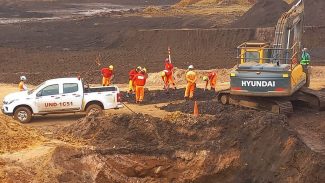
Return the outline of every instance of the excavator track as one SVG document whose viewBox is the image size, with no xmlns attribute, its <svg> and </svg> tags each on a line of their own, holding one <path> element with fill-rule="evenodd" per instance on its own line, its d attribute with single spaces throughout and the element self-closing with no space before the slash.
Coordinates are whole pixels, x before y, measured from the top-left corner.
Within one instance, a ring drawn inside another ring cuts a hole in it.
<svg viewBox="0 0 325 183">
<path fill-rule="evenodd" d="M 231 95 L 229 91 L 230 90 L 224 90 L 218 93 L 218 101 L 225 105 L 229 104 L 231 105 L 240 106 L 253 109 L 265 111 L 269 111 L 276 114 L 280 114 L 289 115 L 293 113 L 293 106 L 291 101 L 286 98 L 271 98 L 255 97 L 239 96 Z"/>
<path fill-rule="evenodd" d="M 325 91 L 319 91 L 315 90 L 305 87 L 300 88 L 293 96 L 287 97 L 267 98 L 257 97 L 237 96 L 231 95 L 229 90 L 226 90 L 219 92 L 218 97 L 219 101 L 224 104 L 228 104 L 246 107 L 259 110 L 270 111 L 277 114 L 282 114 L 289 115 L 294 112 L 293 107 L 293 102 L 297 101 L 301 101 L 305 102 L 304 107 L 309 107 L 314 108 L 320 111 L 325 111 Z"/>
<path fill-rule="evenodd" d="M 282 114 L 289 115 L 293 113 L 293 106 L 291 101 L 290 101 L 274 100 L 273 103 L 274 101 L 277 105 L 279 110 L 277 113 Z"/>
<path fill-rule="evenodd" d="M 310 98 L 314 98 L 314 100 L 310 100 L 307 102 L 311 103 L 311 106 L 313 106 L 317 107 L 318 110 L 323 111 L 325 110 L 325 92 L 323 91 L 312 90 L 312 89 L 305 87 L 303 87 L 298 91 L 305 95 L 309 97 Z"/>
</svg>

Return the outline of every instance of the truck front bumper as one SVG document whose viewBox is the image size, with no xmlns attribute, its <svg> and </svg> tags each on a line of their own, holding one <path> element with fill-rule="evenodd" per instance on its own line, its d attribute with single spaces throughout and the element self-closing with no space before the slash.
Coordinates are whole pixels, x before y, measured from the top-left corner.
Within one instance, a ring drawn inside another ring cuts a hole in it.
<svg viewBox="0 0 325 183">
<path fill-rule="evenodd" d="M 122 103 L 119 103 L 116 107 L 115 109 L 123 108 L 124 107 Z"/>
</svg>

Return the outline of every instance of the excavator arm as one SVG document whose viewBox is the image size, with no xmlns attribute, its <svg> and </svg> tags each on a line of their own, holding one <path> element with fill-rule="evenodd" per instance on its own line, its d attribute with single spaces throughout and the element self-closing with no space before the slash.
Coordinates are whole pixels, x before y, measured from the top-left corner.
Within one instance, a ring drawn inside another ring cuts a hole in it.
<svg viewBox="0 0 325 183">
<path fill-rule="evenodd" d="M 273 63 L 287 64 L 291 63 L 293 58 L 298 59 L 299 54 L 301 49 L 301 44 L 303 32 L 304 8 L 304 0 L 299 0 L 289 11 L 284 13 L 278 21 L 276 26 L 275 35 L 272 47 L 273 47 L 272 58 L 274 58 Z M 285 58 L 281 60 L 276 58 Z M 292 50 L 290 54 L 288 50 Z"/>
</svg>

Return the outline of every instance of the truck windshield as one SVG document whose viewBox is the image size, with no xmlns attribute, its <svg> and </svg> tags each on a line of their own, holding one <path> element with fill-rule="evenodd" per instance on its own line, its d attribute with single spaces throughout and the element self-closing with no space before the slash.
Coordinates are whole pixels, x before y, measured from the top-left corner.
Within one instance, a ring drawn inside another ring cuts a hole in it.
<svg viewBox="0 0 325 183">
<path fill-rule="evenodd" d="M 28 95 L 32 94 L 36 89 L 37 91 L 39 87 L 43 86 L 45 82 L 42 83 L 33 89 L 32 89 L 28 91 Z"/>
<path fill-rule="evenodd" d="M 246 52 L 245 53 L 245 62 L 259 62 L 260 58 L 259 52 L 255 51 L 248 51 Z"/>
</svg>

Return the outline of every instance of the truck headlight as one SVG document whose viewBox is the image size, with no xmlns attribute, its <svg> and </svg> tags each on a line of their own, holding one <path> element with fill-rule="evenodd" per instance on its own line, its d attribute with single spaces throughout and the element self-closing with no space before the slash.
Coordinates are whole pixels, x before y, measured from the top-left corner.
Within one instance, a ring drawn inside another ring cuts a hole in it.
<svg viewBox="0 0 325 183">
<path fill-rule="evenodd" d="M 18 99 L 13 99 L 15 100 L 11 100 L 7 102 L 7 104 L 11 104 L 16 101 L 18 101 Z"/>
</svg>

